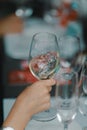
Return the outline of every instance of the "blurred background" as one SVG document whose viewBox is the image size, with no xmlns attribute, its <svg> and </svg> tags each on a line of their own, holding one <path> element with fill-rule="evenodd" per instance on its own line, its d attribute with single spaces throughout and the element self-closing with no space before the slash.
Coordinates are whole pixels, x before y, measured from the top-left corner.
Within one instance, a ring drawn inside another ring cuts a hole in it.
<svg viewBox="0 0 87 130">
<path fill-rule="evenodd" d="M 7 104 L 13 103 L 12 99 L 15 99 L 18 95 L 27 85 L 32 83 L 36 80 L 31 74 L 28 68 L 28 57 L 31 40 L 33 35 L 38 32 L 42 32 L 46 31 L 47 32 L 51 32 L 56 34 L 57 38 L 59 38 L 61 34 L 67 33 L 68 34 L 75 34 L 79 36 L 81 40 L 81 49 L 84 54 L 86 54 L 87 50 L 87 1 L 85 0 L 19 0 L 21 1 L 15 0 L 0 0 L 0 126 L 7 115 L 8 111 L 10 110 L 10 106 L 7 106 Z M 53 96 L 55 91 L 53 88 L 51 95 Z"/>
</svg>

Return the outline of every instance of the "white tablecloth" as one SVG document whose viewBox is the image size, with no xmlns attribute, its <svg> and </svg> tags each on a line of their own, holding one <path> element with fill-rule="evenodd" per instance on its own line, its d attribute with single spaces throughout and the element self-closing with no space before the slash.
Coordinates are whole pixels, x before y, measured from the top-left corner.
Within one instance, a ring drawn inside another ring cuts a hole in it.
<svg viewBox="0 0 87 130">
<path fill-rule="evenodd" d="M 56 117 L 54 120 L 46 122 L 42 122 L 36 121 L 32 119 L 28 124 L 25 130 L 63 130 L 63 124 L 59 123 Z M 75 120 L 73 120 L 72 123 L 69 124 L 68 130 L 82 130 L 82 129 L 79 123 Z"/>
<path fill-rule="evenodd" d="M 63 130 L 63 125 L 62 124 L 58 122 L 57 118 L 54 118 L 56 119 L 46 122 L 35 121 L 34 119 L 31 120 L 26 127 L 26 129 L 24 130 Z M 80 113 L 79 111 L 76 117 L 72 122 L 72 123 L 69 124 L 69 129 L 67 130 L 83 130 L 81 129 L 85 126 L 87 126 L 87 117 L 84 117 L 84 116 L 80 114 Z M 14 103 L 15 99 L 11 99 L 7 98 L 9 99 L 4 99 L 3 102 L 3 106 L 4 110 L 3 108 L 4 116 L 4 120 L 6 118 L 11 108 Z"/>
</svg>

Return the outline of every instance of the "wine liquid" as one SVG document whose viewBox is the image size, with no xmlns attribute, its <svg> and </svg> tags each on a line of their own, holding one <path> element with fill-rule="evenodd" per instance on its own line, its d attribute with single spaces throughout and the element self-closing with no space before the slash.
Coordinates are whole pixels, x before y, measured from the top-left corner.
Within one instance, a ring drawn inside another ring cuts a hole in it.
<svg viewBox="0 0 87 130">
<path fill-rule="evenodd" d="M 49 52 L 47 53 L 42 55 L 38 55 L 40 56 L 35 57 L 30 61 L 29 66 L 31 73 L 38 79 L 46 79 L 52 77 L 56 70 L 57 68 L 58 70 L 59 64 L 59 54 L 55 52 Z"/>
</svg>

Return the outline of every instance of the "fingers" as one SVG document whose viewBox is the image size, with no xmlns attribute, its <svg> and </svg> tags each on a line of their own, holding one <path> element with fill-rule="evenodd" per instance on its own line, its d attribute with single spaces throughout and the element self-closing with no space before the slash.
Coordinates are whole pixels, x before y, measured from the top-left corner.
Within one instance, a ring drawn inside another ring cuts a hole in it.
<svg viewBox="0 0 87 130">
<path fill-rule="evenodd" d="M 39 100 L 37 107 L 38 105 L 37 110 L 35 113 L 47 110 L 49 109 L 51 105 L 50 98 L 50 94 L 49 93 L 43 97 L 43 101 L 41 98 L 42 101 L 40 102 Z"/>
<path fill-rule="evenodd" d="M 49 80 L 45 80 L 44 85 L 48 86 L 47 87 L 49 93 L 52 89 L 52 86 L 55 85 L 56 81 L 53 79 L 47 79 Z"/>
<path fill-rule="evenodd" d="M 56 84 L 56 81 L 53 79 L 49 79 L 45 80 L 42 80 L 43 84 L 48 86 L 52 86 Z"/>
<path fill-rule="evenodd" d="M 43 104 L 41 108 L 42 110 L 40 111 L 44 111 L 49 109 L 51 105 L 49 101 L 48 103 Z"/>
<path fill-rule="evenodd" d="M 48 86 L 47 88 L 49 93 L 50 91 L 51 93 L 52 87 L 52 86 Z"/>
<path fill-rule="evenodd" d="M 36 87 L 47 87 L 50 92 L 52 88 L 52 86 L 56 84 L 56 81 L 53 79 L 48 79 L 46 80 L 40 80 L 36 82 L 31 85 L 32 86 L 35 88 Z"/>
</svg>

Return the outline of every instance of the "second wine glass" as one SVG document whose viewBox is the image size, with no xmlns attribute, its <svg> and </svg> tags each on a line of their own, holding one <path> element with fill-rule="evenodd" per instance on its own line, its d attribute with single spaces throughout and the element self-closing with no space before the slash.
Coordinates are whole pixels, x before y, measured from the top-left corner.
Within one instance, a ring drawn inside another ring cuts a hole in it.
<svg viewBox="0 0 87 130">
<path fill-rule="evenodd" d="M 51 77 L 52 77 L 56 70 L 58 70 L 59 66 L 59 51 L 56 35 L 51 33 L 45 32 L 42 32 L 38 33 L 33 36 L 29 52 L 29 68 L 31 72 L 38 80 L 42 80 L 47 79 Z M 46 121 L 54 119 L 56 116 L 56 108 L 55 110 L 52 106 L 49 110 L 39 113 L 33 116 L 35 117 L 32 117 L 36 120 L 41 121 Z"/>
<path fill-rule="evenodd" d="M 69 68 L 74 71 L 79 72 L 80 72 L 82 65 L 82 53 L 80 45 L 80 38 L 78 36 L 74 35 L 63 34 L 65 35 L 60 36 L 58 40 L 58 42 L 60 53 L 60 61 L 61 67 L 65 68 Z"/>
<path fill-rule="evenodd" d="M 64 124 L 64 130 L 68 130 L 68 125 L 75 117 L 77 113 L 78 109 L 78 102 L 79 104 L 78 99 L 78 77 L 77 73 L 71 72 L 69 73 L 60 73 L 62 74 L 58 75 L 57 80 L 56 91 L 55 95 L 56 99 L 57 115 L 58 120 Z"/>
</svg>

